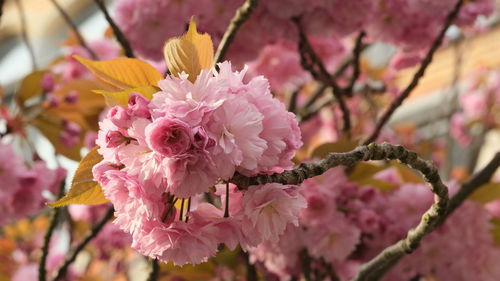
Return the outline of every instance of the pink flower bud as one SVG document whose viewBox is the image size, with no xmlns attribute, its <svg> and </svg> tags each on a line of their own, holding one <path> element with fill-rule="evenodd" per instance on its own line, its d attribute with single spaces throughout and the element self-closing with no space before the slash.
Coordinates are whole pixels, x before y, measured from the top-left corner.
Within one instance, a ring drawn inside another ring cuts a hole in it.
<svg viewBox="0 0 500 281">
<path fill-rule="evenodd" d="M 109 131 L 106 135 L 107 148 L 108 147 L 115 147 L 120 145 L 127 141 L 127 139 L 121 132 L 117 131 Z"/>
<path fill-rule="evenodd" d="M 84 146 L 89 149 L 94 148 L 92 147 L 96 146 L 96 141 L 98 136 L 96 132 L 90 131 L 86 133 L 84 137 Z"/>
<path fill-rule="evenodd" d="M 68 131 L 63 131 L 60 135 L 60 140 L 63 145 L 67 148 L 69 149 L 73 147 L 78 143 L 79 139 L 78 135 L 74 135 L 67 132 Z"/>
<path fill-rule="evenodd" d="M 72 104 L 76 103 L 78 100 L 78 92 L 73 90 L 74 91 L 70 91 L 65 97 L 65 102 Z"/>
<path fill-rule="evenodd" d="M 126 109 L 120 106 L 113 106 L 109 111 L 107 115 L 107 116 L 111 121 L 113 124 L 120 128 L 124 129 L 129 127 L 130 125 L 131 117 L 128 113 Z"/>
<path fill-rule="evenodd" d="M 49 93 L 46 97 L 48 102 L 48 106 L 50 107 L 54 107 L 58 106 L 60 102 L 60 98 L 56 95 L 52 93 Z"/>
<path fill-rule="evenodd" d="M 41 82 L 42 91 L 45 93 L 51 92 L 54 90 L 55 84 L 55 78 L 53 74 L 51 73 L 47 73 L 42 77 Z"/>
<path fill-rule="evenodd" d="M 78 136 L 81 132 L 81 128 L 78 124 L 71 121 L 69 121 L 65 119 L 65 120 L 62 121 L 63 130 L 69 134 Z"/>
<path fill-rule="evenodd" d="M 150 118 L 151 116 L 149 110 L 148 105 L 150 101 L 138 93 L 133 92 L 129 95 L 128 108 L 128 113 L 132 116 L 140 117 L 145 118 Z"/>
</svg>

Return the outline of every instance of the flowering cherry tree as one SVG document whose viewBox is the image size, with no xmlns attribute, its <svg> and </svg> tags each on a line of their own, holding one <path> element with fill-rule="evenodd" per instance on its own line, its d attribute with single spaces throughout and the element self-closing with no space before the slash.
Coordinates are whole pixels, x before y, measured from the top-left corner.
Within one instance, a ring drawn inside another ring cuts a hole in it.
<svg viewBox="0 0 500 281">
<path fill-rule="evenodd" d="M 452 144 L 482 147 L 486 133 L 499 127 L 500 81 L 499 70 L 483 69 L 467 78 L 465 93 L 454 97 L 454 110 L 448 114 L 448 139 L 428 138 L 412 126 L 394 126 L 387 123 L 418 85 L 441 45 L 456 44 L 446 33 L 453 26 L 470 38 L 486 29 L 477 22 L 495 12 L 494 0 L 463 1 L 387 0 L 368 1 L 224 0 L 118 0 L 111 15 L 102 0 L 94 0 L 110 26 L 103 39 L 88 43 L 57 0 L 50 0 L 72 30 L 72 37 L 64 55 L 44 70 L 36 70 L 22 80 L 17 90 L 2 100 L 1 112 L 5 127 L 0 145 L 0 171 L 4 234 L 0 242 L 0 256 L 11 264 L 0 268 L 0 280 L 139 280 L 134 263 L 147 261 L 150 268 L 144 278 L 155 280 L 318 280 L 343 281 L 400 280 L 405 281 L 500 280 L 500 268 L 496 264 L 500 256 L 500 184 L 494 174 L 500 164 L 500 151 L 483 167 L 454 168 Z M 67 182 L 63 164 L 49 170 L 35 144 L 40 135 L 50 142 L 57 157 L 62 156 L 80 163 Z M 394 53 L 381 68 L 370 62 L 370 49 L 381 43 L 390 44 Z M 415 67 L 407 85 L 400 85 L 397 75 Z"/>
</svg>

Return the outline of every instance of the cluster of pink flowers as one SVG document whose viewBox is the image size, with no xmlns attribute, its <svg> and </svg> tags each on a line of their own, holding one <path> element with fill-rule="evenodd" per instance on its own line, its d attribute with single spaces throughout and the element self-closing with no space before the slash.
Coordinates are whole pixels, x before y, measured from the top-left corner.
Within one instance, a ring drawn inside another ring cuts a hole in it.
<svg viewBox="0 0 500 281">
<path fill-rule="evenodd" d="M 474 131 L 478 132 L 492 128 L 498 127 L 500 123 L 500 117 L 497 113 L 500 106 L 500 71 L 488 71 L 484 70 L 477 75 L 470 84 L 468 91 L 459 96 L 459 103 L 461 110 L 455 113 L 451 118 L 450 131 L 451 135 L 456 139 L 461 146 L 467 146 L 472 142 Z"/>
<path fill-rule="evenodd" d="M 128 107 L 116 106 L 110 109 L 107 116 L 100 124 L 97 143 L 104 160 L 93 168 L 94 178 L 102 185 L 105 195 L 115 206 L 116 224 L 133 236 L 132 246 L 145 255 L 166 261 L 173 260 L 176 264 L 199 263 L 216 254 L 219 242 L 234 248 L 238 243 L 244 248 L 256 245 L 262 241 L 276 241 L 289 223 L 298 224 L 298 210 L 305 207 L 305 202 L 294 186 L 285 186 L 274 184 L 252 187 L 247 191 L 232 190 L 229 202 L 229 217 L 224 217 L 222 208 L 202 202 L 200 195 L 207 192 L 222 180 L 229 180 L 235 172 L 250 176 L 260 173 L 279 172 L 292 166 L 291 158 L 302 144 L 299 129 L 294 115 L 286 111 L 284 105 L 272 97 L 267 80 L 258 76 L 244 83 L 246 70 L 234 73 L 229 62 L 218 64 L 220 70 L 203 70 L 192 84 L 185 73 L 177 77 L 169 76 L 157 84 L 162 90 L 154 94 L 151 102 L 136 92 L 129 95 Z M 173 196 L 179 200 L 190 198 L 186 215 L 174 207 Z"/>
<path fill-rule="evenodd" d="M 54 170 L 48 168 L 44 161 L 39 160 L 29 165 L 25 164 L 22 158 L 15 153 L 11 145 L 0 143 L 0 159 L 2 159 L 0 166 L 0 180 L 2 187 L 0 190 L 0 198 L 2 203 L 0 209 L 3 215 L 0 219 L 0 226 L 18 219 L 32 215 L 43 208 L 48 200 L 41 194 L 46 191 L 56 194 L 62 181 L 66 175 L 66 171 L 61 168 Z"/>
<path fill-rule="evenodd" d="M 268 275 L 279 277 L 282 281 L 301 274 L 301 257 L 306 253 L 310 257 L 312 270 L 326 271 L 324 262 L 331 263 L 340 280 L 350 280 L 359 270 L 360 265 L 373 257 L 386 247 L 405 237 L 408 230 L 416 225 L 425 211 L 433 203 L 433 195 L 425 184 L 403 184 L 395 169 L 391 168 L 378 173 L 375 178 L 394 184 L 397 188 L 384 194 L 368 185 L 360 186 L 348 180 L 342 168 L 334 168 L 318 178 L 307 180 L 301 186 L 301 192 L 307 201 L 308 207 L 300 212 L 300 227 L 289 225 L 278 242 L 266 242 L 250 249 L 251 257 L 254 262 L 263 265 Z M 382 280 L 406 281 L 416 277 L 427 278 L 432 276 L 438 280 L 471 280 L 492 281 L 500 278 L 500 270 L 494 265 L 500 254 L 500 248 L 496 245 L 490 232 L 492 227 L 490 213 L 484 206 L 471 202 L 466 202 L 462 207 L 456 210 L 446 223 L 424 239 L 419 249 L 414 253 L 405 257 Z M 457 184 L 449 183 L 452 193 L 457 190 Z M 463 251 L 469 253 L 464 256 Z"/>
<path fill-rule="evenodd" d="M 406 50 L 420 50 L 428 47 L 439 31 L 446 15 L 451 11 L 457 0 L 437 1 L 419 0 L 407 1 L 403 0 L 355 1 L 336 0 L 330 1 L 320 1 L 274 0 L 261 2 L 248 20 L 242 27 L 229 51 L 229 57 L 234 62 L 240 63 L 253 60 L 265 46 L 285 42 L 297 43 L 297 30 L 292 20 L 299 19 L 306 32 L 312 38 L 329 38 L 333 35 L 342 38 L 364 29 L 371 39 L 392 43 Z M 210 33 L 217 44 L 225 31 L 230 20 L 234 16 L 236 9 L 243 4 L 243 0 L 225 1 L 219 0 L 183 1 L 161 0 L 148 1 L 142 0 L 125 0 L 117 3 L 116 7 L 117 21 L 131 42 L 133 47 L 140 55 L 153 60 L 161 60 L 161 50 L 165 40 L 183 32 L 190 17 L 195 15 L 199 24 L 199 29 Z M 465 3 L 456 22 L 462 26 L 471 26 L 479 15 L 489 15 L 494 9 L 494 0 L 478 0 Z"/>
</svg>

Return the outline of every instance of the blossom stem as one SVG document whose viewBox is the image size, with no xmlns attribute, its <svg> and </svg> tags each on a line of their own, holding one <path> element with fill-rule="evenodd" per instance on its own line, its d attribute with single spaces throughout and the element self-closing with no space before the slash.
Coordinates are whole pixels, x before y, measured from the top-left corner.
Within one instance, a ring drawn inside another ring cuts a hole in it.
<svg viewBox="0 0 500 281">
<path fill-rule="evenodd" d="M 447 16 L 442 27 L 440 32 L 429 49 L 426 55 L 422 61 L 418 70 L 414 75 L 411 81 L 398 97 L 394 100 L 382 115 L 382 116 L 377 123 L 375 128 L 369 137 L 362 143 L 365 145 L 375 141 L 378 137 L 383 127 L 389 120 L 393 113 L 401 106 L 403 102 L 412 92 L 418 85 L 420 80 L 424 75 L 427 68 L 432 61 L 434 53 L 435 53 L 442 43 L 446 32 L 457 16 L 465 0 L 458 0 L 451 12 Z"/>
<path fill-rule="evenodd" d="M 81 34 L 78 29 L 77 25 L 73 22 L 71 18 L 68 14 L 63 8 L 57 1 L 58 0 L 50 0 L 61 15 L 67 24 L 71 29 L 74 33 L 78 42 L 83 48 L 87 50 L 87 51 L 94 60 L 98 59 L 98 57 L 96 53 L 89 47 L 86 41 Z"/>
<path fill-rule="evenodd" d="M 128 40 L 124 34 L 111 17 L 103 1 L 104 0 L 94 0 L 94 1 L 103 13 L 107 22 L 109 23 L 117 40 L 122 47 L 124 51 L 126 56 L 130 58 L 134 58 L 135 56 L 133 52 L 133 50 Z"/>
<path fill-rule="evenodd" d="M 19 13 L 21 24 L 21 36 L 28 50 L 31 60 L 32 66 L 32 70 L 34 71 L 38 68 L 37 65 L 33 46 L 30 41 L 27 32 L 27 26 L 25 12 L 23 5 L 21 1 L 22 0 L 15 0 L 14 2 L 16 3 Z"/>
<path fill-rule="evenodd" d="M 224 216 L 225 218 L 229 217 L 229 182 L 227 182 L 226 185 L 226 194 L 225 207 Z"/>
<path fill-rule="evenodd" d="M 191 196 L 188 200 L 186 214 L 185 218 L 185 222 L 188 223 L 189 219 L 189 216 L 187 215 L 190 211 L 191 207 Z"/>
<path fill-rule="evenodd" d="M 42 248 L 42 255 L 39 262 L 39 266 L 38 273 L 39 276 L 38 281 L 45 281 L 47 272 L 46 269 L 46 265 L 47 259 L 49 252 L 50 241 L 54 231 L 57 225 L 58 219 L 62 208 L 55 208 L 51 211 L 51 215 L 49 221 L 49 225 L 44 237 L 44 240 Z M 57 196 L 57 199 L 61 198 L 64 194 L 65 185 L 66 181 L 64 179 L 60 185 Z"/>
<path fill-rule="evenodd" d="M 183 219 L 183 213 L 185 200 L 184 197 L 181 201 L 181 204 L 179 217 L 179 221 L 182 221 Z"/>
<path fill-rule="evenodd" d="M 214 59 L 214 64 L 216 64 L 223 61 L 226 53 L 233 41 L 239 29 L 243 24 L 250 16 L 255 8 L 258 4 L 258 0 L 246 0 L 244 4 L 237 10 L 228 27 L 222 38 L 220 43 L 217 49 Z"/>
<path fill-rule="evenodd" d="M 56 273 L 52 281 L 62 280 L 65 276 L 69 267 L 76 259 L 79 253 L 85 248 L 87 244 L 97 236 L 104 226 L 113 215 L 114 213 L 114 208 L 110 207 L 102 219 L 95 225 L 93 227 L 90 231 L 85 237 L 75 248 L 66 258 L 63 264 L 59 268 Z"/>
</svg>

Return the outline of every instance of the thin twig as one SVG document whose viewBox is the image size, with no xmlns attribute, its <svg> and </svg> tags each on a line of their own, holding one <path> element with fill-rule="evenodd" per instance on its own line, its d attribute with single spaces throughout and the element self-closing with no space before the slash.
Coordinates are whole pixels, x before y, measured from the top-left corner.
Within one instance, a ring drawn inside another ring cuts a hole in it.
<svg viewBox="0 0 500 281">
<path fill-rule="evenodd" d="M 309 71 L 313 77 L 327 85 L 332 87 L 333 94 L 337 101 L 342 112 L 343 122 L 343 127 L 342 131 L 347 134 L 350 134 L 351 127 L 350 114 L 349 110 L 343 98 L 343 90 L 332 77 L 317 54 L 315 52 L 307 38 L 299 19 L 295 18 L 294 21 L 299 32 L 299 51 L 303 68 Z"/>
<path fill-rule="evenodd" d="M 336 99 L 329 99 L 316 106 L 313 108 L 306 109 L 305 111 L 301 111 L 297 113 L 297 118 L 299 122 L 300 123 L 304 122 L 312 118 L 324 108 L 331 105 L 335 103 Z"/>
<path fill-rule="evenodd" d="M 41 251 L 42 251 L 42 255 L 39 262 L 38 274 L 39 276 L 38 281 L 45 281 L 47 273 L 46 268 L 46 264 L 49 252 L 51 238 L 55 229 L 57 225 L 59 216 L 62 209 L 60 208 L 56 208 L 51 211 L 51 215 L 49 221 L 49 225 L 45 234 L 44 239 L 43 245 Z M 62 197 L 64 194 L 65 185 L 66 181 L 64 179 L 60 185 L 57 196 L 58 199 Z"/>
<path fill-rule="evenodd" d="M 156 281 L 159 275 L 160 269 L 159 262 L 157 259 L 153 259 L 151 262 L 151 270 L 149 275 L 146 281 Z"/>
<path fill-rule="evenodd" d="M 378 137 L 383 127 L 389 120 L 392 115 L 395 111 L 412 92 L 417 86 L 420 80 L 424 75 L 427 68 L 430 64 L 432 62 L 433 56 L 436 51 L 440 46 L 444 38 L 446 32 L 449 27 L 457 16 L 463 4 L 464 0 L 459 0 L 456 4 L 452 10 L 448 15 L 445 20 L 442 28 L 439 34 L 436 38 L 422 61 L 418 70 L 414 75 L 411 82 L 408 85 L 395 100 L 394 100 L 383 114 L 372 133 L 364 142 L 365 145 L 375 141 Z"/>
<path fill-rule="evenodd" d="M 465 199 L 480 187 L 485 184 L 488 183 L 493 175 L 500 166 L 500 152 L 497 152 L 494 156 L 492 160 L 481 170 L 472 176 L 467 182 L 463 184 L 459 190 L 450 200 L 447 216 L 448 216 L 465 201 Z"/>
<path fill-rule="evenodd" d="M 245 21 L 247 21 L 253 11 L 258 4 L 258 0 L 246 0 L 244 4 L 237 10 L 221 40 L 216 52 L 214 60 L 214 64 L 216 64 L 223 61 L 226 53 L 228 49 L 232 43 L 239 29 Z"/>
<path fill-rule="evenodd" d="M 355 83 L 359 77 L 361 73 L 360 68 L 360 61 L 361 53 L 363 49 L 363 39 L 365 35 L 365 31 L 361 31 L 356 38 L 355 45 L 353 49 L 353 57 L 352 61 L 353 71 L 351 77 L 347 86 L 345 87 L 344 92 L 345 95 L 351 97 L 353 94 L 353 90 Z"/>
<path fill-rule="evenodd" d="M 306 109 L 310 108 L 324 93 L 327 87 L 323 84 L 321 84 L 311 96 L 305 104 L 304 107 Z"/>
<path fill-rule="evenodd" d="M 85 248 L 88 243 L 96 237 L 111 217 L 113 217 L 114 212 L 114 208 L 110 207 L 107 211 L 103 218 L 95 225 L 93 227 L 90 231 L 85 237 L 74 249 L 70 254 L 68 254 L 63 264 L 59 268 L 56 273 L 52 281 L 56 281 L 60 280 L 64 278 L 70 265 L 74 262 L 79 253 Z"/>
<path fill-rule="evenodd" d="M 227 182 L 226 185 L 226 196 L 225 205 L 224 216 L 225 218 L 229 217 L 229 195 L 230 197 L 229 190 L 229 182 Z"/>
<path fill-rule="evenodd" d="M 19 13 L 21 24 L 21 36 L 23 39 L 30 55 L 32 65 L 32 69 L 34 72 L 37 68 L 37 65 L 33 47 L 29 39 L 27 32 L 27 24 L 26 20 L 25 13 L 21 0 L 15 0 Z"/>
<path fill-rule="evenodd" d="M 131 58 L 135 57 L 132 49 L 130 44 L 128 40 L 124 34 L 111 17 L 103 1 L 104 0 L 94 0 L 94 1 L 103 13 L 107 21 L 112 29 L 115 36 L 117 40 L 124 50 L 126 56 Z"/>
<path fill-rule="evenodd" d="M 0 0 L 0 21 L 1 23 L 1 18 L 3 14 L 3 7 L 5 2 L 4 0 Z"/>
<path fill-rule="evenodd" d="M 98 58 L 97 54 L 89 47 L 86 41 L 81 34 L 78 29 L 77 25 L 73 22 L 71 18 L 57 1 L 58 0 L 50 0 L 61 15 L 66 23 L 71 29 L 75 35 L 78 41 L 79 45 L 81 45 L 84 49 L 88 50 L 87 51 L 93 59 L 97 60 Z"/>
<path fill-rule="evenodd" d="M 292 93 L 289 98 L 287 108 L 289 112 L 294 112 L 294 114 L 297 109 L 297 105 L 298 97 L 303 87 L 301 86 L 294 91 Z"/>
</svg>

